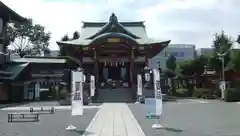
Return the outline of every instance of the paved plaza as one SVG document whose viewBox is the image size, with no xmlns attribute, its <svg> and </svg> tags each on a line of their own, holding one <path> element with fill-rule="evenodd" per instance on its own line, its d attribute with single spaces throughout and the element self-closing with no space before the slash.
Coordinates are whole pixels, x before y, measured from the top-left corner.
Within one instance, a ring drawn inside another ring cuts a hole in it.
<svg viewBox="0 0 240 136">
<path fill-rule="evenodd" d="M 51 115 L 51 114 L 40 115 L 40 122 L 34 123 L 7 123 L 7 113 L 13 110 L 17 111 L 22 108 L 29 106 L 33 106 L 37 107 L 42 106 L 53 106 L 53 102 L 38 102 L 31 104 L 32 103 L 10 108 L 4 108 L 0 110 L 0 135 L 3 136 L 82 136 L 156 136 L 229 136 L 240 136 L 240 120 L 239 116 L 240 110 L 240 104 L 234 103 L 227 103 L 216 100 L 181 100 L 170 102 L 165 102 L 163 106 L 163 115 L 160 122 L 165 128 L 157 130 L 151 127 L 155 123 L 155 119 L 147 119 L 144 104 L 109 103 L 104 103 L 101 105 L 97 104 L 84 107 L 84 115 L 72 117 L 70 108 L 61 109 L 57 110 L 55 114 Z M 65 129 L 69 124 L 73 124 L 77 127 L 77 131 L 66 131 Z M 59 107 L 59 105 L 54 105 Z"/>
</svg>

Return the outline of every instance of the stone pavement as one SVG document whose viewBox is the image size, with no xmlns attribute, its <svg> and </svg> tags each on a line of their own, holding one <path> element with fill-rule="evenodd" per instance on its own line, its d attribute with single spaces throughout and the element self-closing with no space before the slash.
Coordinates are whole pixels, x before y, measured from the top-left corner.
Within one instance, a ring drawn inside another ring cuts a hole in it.
<svg viewBox="0 0 240 136">
<path fill-rule="evenodd" d="M 240 128 L 239 130 L 240 122 L 239 114 L 240 112 L 240 105 L 235 103 L 227 103 L 222 101 L 216 100 L 199 100 L 195 99 L 193 103 L 188 100 L 182 100 L 174 102 L 167 102 L 163 103 L 163 114 L 160 119 L 160 123 L 165 127 L 157 130 L 152 128 L 152 126 L 155 122 L 155 120 L 146 118 L 145 104 L 129 104 L 129 107 L 132 112 L 143 130 L 147 136 L 240 136 Z"/>
<path fill-rule="evenodd" d="M 129 106 L 125 103 L 104 103 L 99 110 L 89 125 L 86 130 L 86 133 L 83 134 L 83 136 L 145 136 L 145 135 L 137 121 L 128 107 Z M 92 134 L 86 134 L 90 132 Z"/>
</svg>

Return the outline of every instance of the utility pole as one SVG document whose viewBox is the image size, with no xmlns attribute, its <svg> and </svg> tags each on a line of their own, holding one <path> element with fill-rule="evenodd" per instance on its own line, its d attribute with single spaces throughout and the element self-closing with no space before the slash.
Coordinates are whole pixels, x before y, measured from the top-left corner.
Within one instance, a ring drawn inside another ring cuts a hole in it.
<svg viewBox="0 0 240 136">
<path fill-rule="evenodd" d="M 224 62 L 224 56 L 228 53 L 230 49 L 229 50 L 223 53 L 217 53 L 218 56 L 221 61 L 222 65 L 222 69 L 221 67 L 222 71 L 222 78 L 220 82 L 219 88 L 221 89 L 221 98 L 224 99 L 224 92 L 226 88 L 225 75 L 224 69 L 225 71 Z"/>
</svg>

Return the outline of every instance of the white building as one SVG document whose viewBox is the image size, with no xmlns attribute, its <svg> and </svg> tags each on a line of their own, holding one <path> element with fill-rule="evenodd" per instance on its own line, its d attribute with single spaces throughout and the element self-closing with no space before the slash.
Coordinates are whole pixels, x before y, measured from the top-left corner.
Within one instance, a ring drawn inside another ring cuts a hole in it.
<svg viewBox="0 0 240 136">
<path fill-rule="evenodd" d="M 157 55 L 151 59 L 149 61 L 149 67 L 152 68 L 159 68 L 159 66 L 163 69 L 167 68 L 166 67 L 166 62 L 168 58 L 171 54 L 176 57 L 177 62 L 188 60 L 193 60 L 195 57 L 195 45 L 189 44 L 171 44 L 163 50 Z"/>
<path fill-rule="evenodd" d="M 198 49 L 197 50 L 197 55 L 199 56 L 204 55 L 208 56 L 213 54 L 214 50 L 213 48 L 200 48 Z"/>
</svg>

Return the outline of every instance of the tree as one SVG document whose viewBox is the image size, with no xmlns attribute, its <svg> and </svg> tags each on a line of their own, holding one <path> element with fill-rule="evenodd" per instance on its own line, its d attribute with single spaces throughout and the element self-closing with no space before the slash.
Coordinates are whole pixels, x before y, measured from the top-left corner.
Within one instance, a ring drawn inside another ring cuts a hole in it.
<svg viewBox="0 0 240 136">
<path fill-rule="evenodd" d="M 240 45 L 240 35 L 238 35 L 237 41 Z"/>
<path fill-rule="evenodd" d="M 69 41 L 70 39 L 68 35 L 66 33 L 61 39 L 61 41 Z"/>
<path fill-rule="evenodd" d="M 60 51 L 59 56 L 66 56 L 66 50 L 65 52 L 66 49 L 62 46 L 60 46 Z M 66 33 L 61 39 L 61 41 L 69 41 L 70 39 L 68 35 Z"/>
<path fill-rule="evenodd" d="M 201 76 L 199 75 L 203 74 L 206 64 L 207 66 L 208 61 L 208 57 L 206 56 L 205 56 L 201 55 L 203 56 L 198 56 L 193 60 L 185 61 L 180 63 L 179 66 L 181 74 L 185 75 L 186 76 L 194 76 L 192 75 Z"/>
<path fill-rule="evenodd" d="M 232 50 L 231 53 L 230 58 L 231 58 L 229 63 L 226 69 L 229 70 L 240 71 L 240 51 L 238 50 Z"/>
<path fill-rule="evenodd" d="M 78 31 L 76 31 L 73 33 L 73 37 L 72 40 L 75 40 L 80 38 L 80 35 Z"/>
<path fill-rule="evenodd" d="M 175 95 L 176 91 L 175 88 L 175 84 L 173 78 L 173 77 L 176 75 L 172 73 L 175 73 L 176 65 L 177 67 L 176 62 L 176 58 L 172 55 L 170 56 L 169 57 L 166 62 L 166 66 L 168 70 L 166 74 L 167 74 L 168 78 L 172 79 L 171 80 L 171 85 L 172 89 L 171 90 L 173 95 Z M 170 71 L 172 72 L 169 72 Z"/>
<path fill-rule="evenodd" d="M 226 35 L 224 32 L 224 31 L 219 32 L 221 33 L 217 33 L 215 34 L 212 46 L 213 46 L 215 52 L 220 53 L 224 53 L 229 50 L 232 46 L 233 45 L 233 41 L 231 37 Z"/>
<path fill-rule="evenodd" d="M 222 66 L 219 56 L 216 54 L 222 54 L 226 52 L 229 52 L 229 51 L 231 48 L 233 44 L 233 41 L 231 37 L 227 36 L 224 32 L 224 31 L 219 32 L 221 33 L 216 33 L 214 38 L 213 43 L 212 45 L 214 49 L 214 53 L 213 54 L 209 59 L 208 67 L 209 66 L 211 68 L 215 69 L 216 71 L 220 71 L 221 69 L 221 64 Z M 229 53 L 228 53 L 224 56 L 224 61 L 225 63 L 224 68 L 230 61 L 230 57 Z"/>
<path fill-rule="evenodd" d="M 175 71 L 176 67 L 176 58 L 172 55 L 170 56 L 169 57 L 166 62 L 166 67 L 171 70 L 174 71 Z"/>
<path fill-rule="evenodd" d="M 43 50 L 48 47 L 50 38 L 51 38 L 51 33 L 49 32 L 45 32 L 45 28 L 39 24 L 33 24 L 33 23 L 32 19 L 29 19 L 28 23 L 22 24 L 17 23 L 13 24 L 14 23 L 9 24 L 7 28 L 7 39 L 5 45 L 9 45 L 9 50 L 16 53 L 21 57 L 22 57 L 29 54 L 30 55 L 38 54 Z"/>
</svg>

